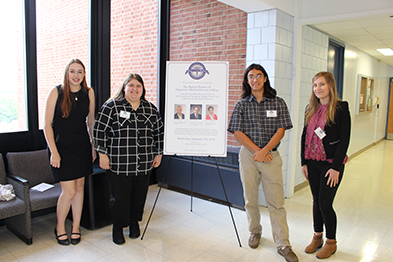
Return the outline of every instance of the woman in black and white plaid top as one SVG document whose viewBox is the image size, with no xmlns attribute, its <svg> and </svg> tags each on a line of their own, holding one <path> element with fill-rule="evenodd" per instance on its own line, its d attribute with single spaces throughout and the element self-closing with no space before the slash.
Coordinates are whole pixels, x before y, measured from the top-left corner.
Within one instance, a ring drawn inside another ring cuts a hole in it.
<svg viewBox="0 0 393 262">
<path fill-rule="evenodd" d="M 124 244 L 123 227 L 130 226 L 129 238 L 137 238 L 140 234 L 138 221 L 141 221 L 149 184 L 149 179 L 152 169 L 160 165 L 163 149 L 163 124 L 159 113 L 156 107 L 145 99 L 146 92 L 142 78 L 137 74 L 129 74 L 115 95 L 103 104 L 99 112 L 94 127 L 94 146 L 99 154 L 100 167 L 106 170 L 110 179 L 111 195 L 110 201 L 112 206 L 113 224 L 113 242 L 117 244 Z"/>
</svg>

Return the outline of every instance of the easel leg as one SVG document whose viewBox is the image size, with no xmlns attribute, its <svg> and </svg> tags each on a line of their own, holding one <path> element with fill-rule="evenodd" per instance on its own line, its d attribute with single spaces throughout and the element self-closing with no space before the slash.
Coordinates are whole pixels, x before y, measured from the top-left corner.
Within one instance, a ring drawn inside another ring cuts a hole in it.
<svg viewBox="0 0 393 262">
<path fill-rule="evenodd" d="M 159 196 L 162 188 L 162 186 L 160 187 L 155 200 L 151 211 L 147 222 L 142 235 L 141 239 L 142 241 L 144 236 L 148 226 L 153 213 Z M 171 160 L 172 160 L 172 156 L 170 156 L 164 175 L 163 179 L 162 184 L 164 184 L 169 168 Z"/>
<path fill-rule="evenodd" d="M 193 212 L 193 155 L 191 158 L 191 203 L 190 212 Z"/>
<path fill-rule="evenodd" d="M 221 182 L 224 192 L 228 206 L 231 217 L 234 227 L 238 241 L 240 247 L 242 247 L 240 239 L 238 233 L 236 225 L 234 219 L 231 209 L 229 200 L 226 192 L 224 183 L 222 177 L 219 167 L 216 157 L 214 157 L 217 168 Z"/>
<path fill-rule="evenodd" d="M 226 200 L 234 227 L 235 231 L 238 241 L 240 247 L 242 247 L 240 239 L 238 233 L 237 229 L 232 212 L 230 204 L 222 177 L 218 164 L 216 157 L 215 159 L 216 165 L 220 179 L 224 192 Z M 143 240 L 145 234 L 150 221 L 156 205 L 159 196 L 161 191 L 162 187 L 160 187 L 155 200 L 151 211 L 144 230 L 142 235 L 141 240 Z M 193 159 L 192 157 L 191 170 L 191 213 L 192 211 L 192 207 L 193 187 Z M 163 179 L 162 184 L 164 184 L 167 176 L 171 160 L 172 160 L 172 156 L 170 156 L 164 175 Z"/>
</svg>

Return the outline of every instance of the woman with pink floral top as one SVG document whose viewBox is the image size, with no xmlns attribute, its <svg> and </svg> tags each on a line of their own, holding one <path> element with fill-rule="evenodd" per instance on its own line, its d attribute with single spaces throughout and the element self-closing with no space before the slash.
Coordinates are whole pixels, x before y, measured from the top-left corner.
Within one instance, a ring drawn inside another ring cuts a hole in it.
<svg viewBox="0 0 393 262">
<path fill-rule="evenodd" d="M 336 234 L 337 222 L 336 214 L 333 208 L 333 203 L 337 190 L 342 179 L 345 164 L 348 158 L 346 154 L 348 148 L 350 137 L 351 122 L 348 104 L 346 101 L 342 101 L 338 98 L 335 81 L 331 72 L 318 72 L 313 79 L 313 91 L 311 95 L 309 104 L 306 108 L 305 117 L 305 124 L 303 130 L 301 142 L 301 157 L 302 173 L 309 182 L 310 187 L 313 197 L 313 211 L 314 233 L 312 241 L 305 249 L 305 253 L 313 253 L 319 248 L 324 247 L 316 254 L 317 258 L 327 258 L 336 252 L 337 248 Z M 323 246 L 323 227 L 325 227 L 326 233 L 326 244 Z"/>
</svg>

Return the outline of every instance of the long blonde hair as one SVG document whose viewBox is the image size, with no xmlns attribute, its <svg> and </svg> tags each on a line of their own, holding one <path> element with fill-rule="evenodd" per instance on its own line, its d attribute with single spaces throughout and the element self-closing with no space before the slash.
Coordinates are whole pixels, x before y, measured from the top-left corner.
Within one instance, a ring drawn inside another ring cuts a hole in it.
<svg viewBox="0 0 393 262">
<path fill-rule="evenodd" d="M 338 97 L 337 93 L 336 84 L 333 74 L 330 72 L 325 72 L 323 71 L 316 74 L 312 79 L 312 83 L 320 77 L 324 77 L 329 87 L 329 101 L 327 105 L 325 122 L 327 126 L 334 123 L 335 114 L 338 101 L 342 101 Z M 318 109 L 320 104 L 320 100 L 316 96 L 313 91 L 312 91 L 305 115 L 306 118 L 305 125 L 309 124 L 310 119 Z"/>
</svg>

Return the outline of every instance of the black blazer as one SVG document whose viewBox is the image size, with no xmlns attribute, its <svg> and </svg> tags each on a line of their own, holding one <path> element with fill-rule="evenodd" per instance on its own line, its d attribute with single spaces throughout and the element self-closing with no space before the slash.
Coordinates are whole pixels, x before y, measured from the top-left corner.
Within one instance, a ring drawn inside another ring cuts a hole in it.
<svg viewBox="0 0 393 262">
<path fill-rule="evenodd" d="M 326 136 L 322 140 L 326 155 L 327 159 L 334 159 L 332 164 L 332 168 L 337 171 L 340 170 L 347 152 L 348 146 L 349 146 L 351 127 L 351 123 L 350 114 L 348 106 L 348 102 L 344 101 L 339 101 L 336 108 L 335 119 L 335 124 L 325 125 L 325 132 Z M 306 164 L 305 155 L 305 143 L 307 128 L 306 124 L 303 129 L 301 140 L 301 164 L 302 166 Z"/>
</svg>

